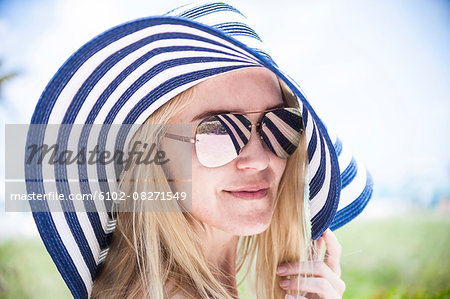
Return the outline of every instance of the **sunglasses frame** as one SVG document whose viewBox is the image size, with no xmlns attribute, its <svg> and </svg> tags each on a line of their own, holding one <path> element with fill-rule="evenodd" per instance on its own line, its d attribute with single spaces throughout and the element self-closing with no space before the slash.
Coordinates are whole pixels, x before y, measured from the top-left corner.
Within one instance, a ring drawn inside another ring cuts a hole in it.
<svg viewBox="0 0 450 299">
<path fill-rule="evenodd" d="M 237 114 L 246 116 L 248 114 L 260 113 L 264 113 L 261 118 L 262 120 L 267 113 L 273 111 L 280 109 L 293 108 L 300 109 L 297 107 L 276 107 L 278 108 L 273 108 L 265 110 L 258 111 L 244 112 L 235 112 L 221 113 L 209 116 L 201 120 L 197 126 L 195 131 L 197 132 L 198 127 L 204 120 L 218 115 Z M 164 137 L 189 143 L 195 144 L 199 140 L 195 137 L 184 136 L 165 132 Z M 259 136 L 261 140 L 265 140 L 264 139 L 262 132 L 261 122 L 251 123 L 251 130 L 255 127 Z M 304 125 L 302 120 L 302 128 L 300 134 L 304 134 Z M 245 146 L 243 146 L 240 151 L 242 151 Z"/>
</svg>

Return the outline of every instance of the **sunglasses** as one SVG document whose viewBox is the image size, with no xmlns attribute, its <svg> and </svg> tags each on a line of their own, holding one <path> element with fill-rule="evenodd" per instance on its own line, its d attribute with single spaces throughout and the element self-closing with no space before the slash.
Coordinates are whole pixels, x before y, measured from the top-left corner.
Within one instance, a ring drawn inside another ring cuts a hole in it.
<svg viewBox="0 0 450 299">
<path fill-rule="evenodd" d="M 170 133 L 165 133 L 165 137 L 195 144 L 196 153 L 199 161 L 204 167 L 217 167 L 225 165 L 235 159 L 249 141 L 251 134 L 252 127 L 256 127 L 257 132 L 260 137 L 265 143 L 272 153 L 281 158 L 285 159 L 292 155 L 298 147 L 301 135 L 304 130 L 300 109 L 298 108 L 275 108 L 273 109 L 253 112 L 241 113 L 234 113 L 220 114 L 208 117 L 202 120 L 197 126 L 194 138 Z M 260 122 L 253 124 L 246 115 L 256 113 L 261 113 L 265 112 Z"/>
</svg>

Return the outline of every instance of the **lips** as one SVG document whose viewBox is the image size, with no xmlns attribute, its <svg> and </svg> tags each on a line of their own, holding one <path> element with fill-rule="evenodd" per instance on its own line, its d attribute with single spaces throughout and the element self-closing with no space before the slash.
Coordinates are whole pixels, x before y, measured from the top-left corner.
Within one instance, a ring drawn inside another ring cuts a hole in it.
<svg viewBox="0 0 450 299">
<path fill-rule="evenodd" d="M 269 188 L 265 185 L 249 185 L 251 186 L 246 186 L 230 190 L 224 190 L 224 192 L 236 198 L 245 199 L 260 199 L 264 197 L 268 194 Z"/>
<path fill-rule="evenodd" d="M 245 185 L 240 187 L 232 188 L 224 190 L 224 191 L 235 192 L 245 191 L 250 192 L 256 191 L 269 188 L 269 185 L 265 184 L 248 184 L 250 185 Z"/>
</svg>

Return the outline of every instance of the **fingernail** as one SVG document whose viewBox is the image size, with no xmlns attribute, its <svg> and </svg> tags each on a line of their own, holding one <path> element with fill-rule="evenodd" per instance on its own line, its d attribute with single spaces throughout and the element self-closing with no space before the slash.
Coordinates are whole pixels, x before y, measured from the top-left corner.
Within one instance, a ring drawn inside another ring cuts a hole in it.
<svg viewBox="0 0 450 299">
<path fill-rule="evenodd" d="M 289 286 L 290 282 L 290 280 L 288 279 L 284 280 L 283 279 L 280 283 L 281 288 L 282 287 L 286 287 Z"/>
<path fill-rule="evenodd" d="M 285 299 L 295 299 L 295 296 L 291 294 L 286 294 Z"/>
<path fill-rule="evenodd" d="M 282 274 L 286 272 L 287 270 L 287 266 L 283 265 L 282 265 L 277 268 L 277 272 L 278 274 Z"/>
</svg>

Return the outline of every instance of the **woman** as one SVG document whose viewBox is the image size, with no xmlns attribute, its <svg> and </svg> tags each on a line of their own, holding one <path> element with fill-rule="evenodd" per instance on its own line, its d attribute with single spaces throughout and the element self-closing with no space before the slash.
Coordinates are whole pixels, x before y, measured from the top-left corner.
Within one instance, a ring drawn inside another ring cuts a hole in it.
<svg viewBox="0 0 450 299">
<path fill-rule="evenodd" d="M 163 242 L 170 258 L 165 257 L 144 268 L 144 273 L 152 273 L 144 285 L 151 289 L 157 289 L 166 281 L 165 277 L 180 278 L 179 286 L 184 289 L 191 282 L 186 278 L 199 276 L 190 284 L 205 286 L 205 291 L 214 298 L 226 298 L 231 295 L 237 296 L 236 279 L 236 250 L 240 235 L 244 244 L 250 244 L 240 256 L 243 262 L 256 254 L 256 248 L 271 257 L 268 262 L 257 258 L 257 281 L 262 284 L 259 297 L 278 298 L 283 294 L 281 287 L 270 292 L 265 291 L 264 285 L 271 284 L 276 277 L 275 271 L 267 274 L 267 269 L 276 268 L 277 262 L 286 259 L 298 260 L 300 252 L 308 252 L 305 221 L 308 217 L 303 208 L 303 182 L 299 183 L 300 190 L 296 190 L 289 178 L 302 177 L 303 169 L 294 165 L 305 165 L 306 149 L 303 136 L 301 147 L 289 161 L 292 169 L 286 170 L 288 160 L 275 155 L 259 137 L 254 128 L 248 142 L 242 149 L 237 157 L 221 166 L 206 167 L 200 163 L 196 153 L 192 151 L 192 211 L 182 215 L 176 212 L 169 216 L 152 213 L 119 215 L 116 230 L 120 232 L 111 244 L 111 249 L 105 262 L 105 267 L 94 282 L 93 297 L 141 297 L 143 290 L 133 248 L 144 248 L 139 264 L 144 265 L 154 253 L 150 249 L 160 246 L 157 242 Z M 269 110 L 290 105 L 285 103 L 276 76 L 265 68 L 245 68 L 224 74 L 202 82 L 188 90 L 155 111 L 145 124 L 191 123 L 194 131 L 203 120 L 195 117 L 213 111 L 239 111 L 244 112 Z M 302 285 L 301 290 L 319 294 L 327 299 L 341 296 L 344 289 L 343 283 L 339 278 L 339 252 L 331 251 L 330 257 L 336 260 L 331 266 L 335 267 L 336 273 L 323 265 L 311 269 L 316 278 L 308 278 L 308 283 Z M 145 190 L 162 190 L 155 186 L 145 186 L 144 178 L 154 177 L 153 173 L 131 168 L 122 175 L 122 181 L 132 180 L 142 182 L 135 190 L 135 185 L 129 186 L 128 194 Z M 283 250 L 273 235 L 281 237 L 288 225 L 292 245 Z M 193 240 L 186 239 L 186 245 L 180 247 L 178 242 L 172 244 L 171 239 L 181 239 L 186 230 Z M 132 246 L 120 239 L 136 235 L 145 236 Z M 254 124 L 261 120 L 263 112 L 247 114 Z M 175 228 L 168 229 L 177 217 L 184 228 L 178 232 Z M 138 130 L 134 140 L 154 140 Z M 288 275 L 303 274 L 292 265 Z M 192 298 L 200 298 L 203 294 L 196 292 L 191 285 Z M 218 280 L 209 272 L 209 267 L 219 271 Z M 165 264 L 167 259 L 174 259 L 174 264 L 171 268 Z M 136 233 L 132 228 L 133 217 L 137 217 Z M 194 222 L 188 223 L 189 219 L 198 221 L 203 226 L 191 226 Z M 152 230 L 158 226 L 159 232 L 145 232 L 145 226 Z M 296 290 L 295 282 L 283 289 Z M 338 243 L 331 239 L 331 248 L 339 247 Z M 154 292 L 150 297 L 163 297 L 162 293 Z M 204 251 L 194 252 L 199 244 Z M 280 183 L 285 172 L 290 174 Z M 167 272 L 149 271 L 158 268 Z M 190 255 L 183 259 L 183 251 Z M 291 96 L 290 101 L 291 107 L 295 104 Z M 333 238 L 329 232 L 327 240 Z M 221 284 L 229 286 L 227 291 Z M 292 211 L 289 216 L 284 211 Z M 215 101 L 208 101 L 213 96 Z M 267 242 L 274 242 L 267 246 Z"/>
<path fill-rule="evenodd" d="M 64 213 L 50 213 L 46 203 L 32 204 L 35 219 L 42 238 L 64 279 L 75 297 L 115 298 L 238 298 L 236 275 L 242 270 L 252 272 L 255 288 L 253 298 L 283 298 L 289 290 L 308 297 L 340 298 L 346 286 L 340 279 L 340 245 L 329 227 L 336 229 L 355 217 L 364 207 L 371 195 L 372 183 L 361 167 L 342 155 L 346 153 L 338 139 L 333 140 L 294 82 L 280 71 L 265 51 L 259 38 L 239 11 L 224 3 L 195 3 L 175 10 L 164 16 L 138 20 L 113 28 L 85 45 L 60 69 L 44 92 L 31 123 L 92 124 L 108 124 L 98 132 L 87 126 L 77 133 L 72 129 L 60 129 L 56 141 L 64 150 L 74 143 L 79 149 L 93 141 L 102 149 L 130 148 L 142 152 L 151 150 L 140 141 L 159 140 L 162 148 L 175 160 L 174 150 L 181 147 L 192 151 L 192 207 L 181 201 L 157 201 L 153 207 L 174 208 L 171 212 L 146 212 L 143 201 L 131 201 L 132 195 L 150 191 L 175 192 L 182 190 L 182 184 L 167 184 L 184 164 L 142 165 L 135 159 L 130 168 L 99 163 L 93 166 L 58 165 L 53 168 L 58 193 L 107 194 L 121 191 L 127 199 L 119 205 L 118 214 L 101 211 L 99 202 L 83 201 L 85 212 L 73 211 L 77 204 L 62 202 Z M 149 128 L 147 124 L 192 124 L 190 135 L 168 130 Z M 41 144 L 54 138 L 44 132 L 30 130 L 28 142 Z M 28 179 L 42 179 L 47 172 L 32 164 L 26 170 Z M 39 181 L 27 184 L 28 192 L 47 192 L 51 188 Z M 345 192 L 350 205 L 339 206 L 340 190 L 346 187 L 353 192 Z M 116 133 L 109 124 L 137 124 L 138 130 L 123 125 Z M 72 187 L 68 182 L 73 169 L 78 182 Z M 322 262 L 319 257 L 324 242 L 328 249 Z"/>
</svg>

